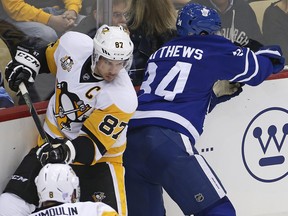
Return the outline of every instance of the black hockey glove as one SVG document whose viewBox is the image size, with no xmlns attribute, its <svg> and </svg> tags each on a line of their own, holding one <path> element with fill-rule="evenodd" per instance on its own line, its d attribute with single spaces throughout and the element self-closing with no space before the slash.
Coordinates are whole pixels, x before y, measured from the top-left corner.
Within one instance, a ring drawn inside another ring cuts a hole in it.
<svg viewBox="0 0 288 216">
<path fill-rule="evenodd" d="M 258 51 L 262 46 L 263 48 L 263 44 L 257 41 L 250 38 L 249 37 L 249 41 L 248 44 L 247 44 L 243 46 L 240 44 L 236 42 L 233 43 L 236 45 L 242 47 L 250 48 L 251 50 L 255 52 Z"/>
<path fill-rule="evenodd" d="M 47 164 L 48 163 L 63 163 L 70 164 L 74 161 L 76 154 L 75 148 L 70 140 L 65 139 L 60 141 L 60 142 L 56 144 L 52 144 L 52 145 L 48 143 L 43 144 L 37 151 L 36 154 L 38 159 L 42 165 L 43 166 Z"/>
<path fill-rule="evenodd" d="M 269 58 L 273 66 L 273 72 L 274 74 L 279 72 L 282 71 L 285 65 L 285 59 L 283 56 L 282 50 L 281 50 L 280 46 L 276 45 L 272 45 L 270 46 L 264 46 L 260 48 L 257 52 L 255 52 L 256 55 L 265 56 L 263 57 Z"/>
<path fill-rule="evenodd" d="M 9 86 L 13 91 L 17 92 L 19 86 L 21 82 L 24 82 L 27 87 L 33 83 L 34 83 L 35 78 L 39 72 L 41 65 L 39 60 L 41 55 L 38 51 L 20 46 L 17 46 L 16 53 L 13 59 L 7 65 L 5 69 L 5 77 L 8 82 Z"/>
</svg>

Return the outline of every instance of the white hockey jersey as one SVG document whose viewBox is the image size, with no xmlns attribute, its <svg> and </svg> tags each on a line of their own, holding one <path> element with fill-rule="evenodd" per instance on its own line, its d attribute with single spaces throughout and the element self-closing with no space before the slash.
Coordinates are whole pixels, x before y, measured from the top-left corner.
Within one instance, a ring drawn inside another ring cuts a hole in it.
<svg viewBox="0 0 288 216">
<path fill-rule="evenodd" d="M 44 209 L 31 214 L 30 216 L 82 216 L 118 216 L 117 212 L 114 209 L 107 205 L 101 202 L 79 202 L 75 203 L 67 203 L 60 205 Z"/>
<path fill-rule="evenodd" d="M 126 146 L 126 132 L 128 122 L 135 111 L 138 104 L 135 90 L 126 70 L 122 69 L 116 78 L 112 81 L 108 82 L 100 78 L 98 79 L 91 75 L 91 55 L 93 51 L 93 40 L 87 35 L 72 31 L 65 34 L 53 45 L 46 50 L 46 57 L 48 64 L 50 70 L 56 73 L 55 93 L 50 100 L 48 105 L 44 127 L 45 131 L 53 138 L 61 138 L 65 137 L 71 140 L 80 140 L 80 144 L 89 142 L 91 144 L 93 141 L 95 152 L 93 164 L 100 162 L 122 162 L 122 155 Z M 41 139 L 37 144 L 41 145 Z"/>
</svg>

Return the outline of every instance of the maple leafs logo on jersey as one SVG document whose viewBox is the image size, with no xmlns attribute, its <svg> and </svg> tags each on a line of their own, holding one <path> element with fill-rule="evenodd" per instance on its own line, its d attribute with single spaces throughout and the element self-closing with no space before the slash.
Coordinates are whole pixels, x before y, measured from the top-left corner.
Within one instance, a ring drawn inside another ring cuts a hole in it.
<svg viewBox="0 0 288 216">
<path fill-rule="evenodd" d="M 210 11 L 209 9 L 205 8 L 204 8 L 201 10 L 202 16 L 207 17 Z"/>
<path fill-rule="evenodd" d="M 67 71 L 70 72 L 74 63 L 74 62 L 70 56 L 65 56 L 60 59 L 62 69 Z"/>
</svg>

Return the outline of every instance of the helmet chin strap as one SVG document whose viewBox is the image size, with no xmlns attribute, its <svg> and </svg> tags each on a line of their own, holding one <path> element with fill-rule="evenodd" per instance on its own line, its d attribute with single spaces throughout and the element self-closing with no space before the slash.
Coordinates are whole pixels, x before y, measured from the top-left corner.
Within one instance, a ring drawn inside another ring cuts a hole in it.
<svg viewBox="0 0 288 216">
<path fill-rule="evenodd" d="M 91 73 L 93 77 L 99 80 L 103 80 L 103 77 L 95 72 L 97 70 L 96 65 L 96 63 L 94 68 L 93 70 L 91 65 Z"/>
</svg>

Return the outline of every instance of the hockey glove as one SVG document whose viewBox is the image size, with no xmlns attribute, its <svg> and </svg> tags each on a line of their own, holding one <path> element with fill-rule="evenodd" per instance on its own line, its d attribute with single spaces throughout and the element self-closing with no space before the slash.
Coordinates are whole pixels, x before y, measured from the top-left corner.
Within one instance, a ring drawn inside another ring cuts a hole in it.
<svg viewBox="0 0 288 216">
<path fill-rule="evenodd" d="M 233 83 L 227 80 L 217 80 L 213 86 L 213 91 L 216 97 L 220 97 L 226 95 L 232 95 L 236 92 L 242 87 L 240 83 L 235 82 Z"/>
<path fill-rule="evenodd" d="M 34 83 L 35 78 L 39 72 L 41 65 L 38 59 L 40 55 L 37 51 L 28 49 L 21 46 L 17 46 L 16 53 L 14 59 L 8 63 L 5 69 L 5 77 L 8 82 L 9 86 L 13 91 L 17 92 L 19 86 L 21 82 L 24 82 L 27 87 L 33 83 Z"/>
<path fill-rule="evenodd" d="M 245 85 L 241 83 L 236 83 L 230 82 L 227 80 L 219 80 L 214 84 L 213 89 L 213 91 L 211 96 L 210 103 L 208 110 L 208 114 L 209 113 L 214 109 L 217 104 L 227 101 L 234 97 L 239 95 L 243 90 L 242 87 Z"/>
<path fill-rule="evenodd" d="M 281 55 L 283 55 L 280 46 L 276 45 L 272 45 L 270 46 L 264 46 L 260 48 L 257 52 L 255 52 L 256 55 L 260 55 L 270 59 L 271 63 L 272 61 L 273 68 L 273 72 L 274 74 L 279 72 L 282 71 L 285 65 L 285 58 Z"/>
<path fill-rule="evenodd" d="M 76 154 L 75 148 L 70 140 L 64 139 L 65 140 L 61 140 L 61 143 L 53 144 L 46 143 L 44 144 L 40 147 L 39 148 L 36 153 L 38 159 L 42 165 L 43 166 L 47 164 L 48 163 L 63 163 L 70 164 L 74 161 Z"/>
</svg>

